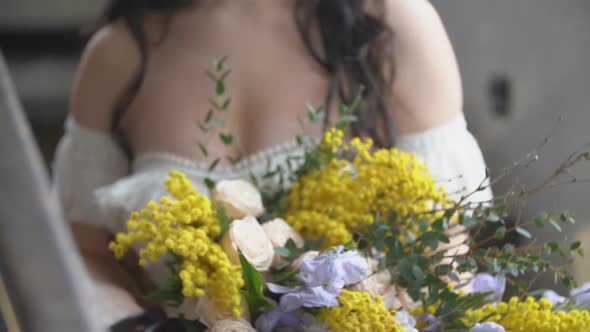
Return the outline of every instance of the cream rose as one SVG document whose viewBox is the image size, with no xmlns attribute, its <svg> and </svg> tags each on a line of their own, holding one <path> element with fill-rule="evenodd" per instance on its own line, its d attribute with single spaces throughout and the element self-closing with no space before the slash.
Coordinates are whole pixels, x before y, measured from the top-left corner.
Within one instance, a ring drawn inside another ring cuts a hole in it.
<svg viewBox="0 0 590 332">
<path fill-rule="evenodd" d="M 264 211 L 261 194 L 251 183 L 241 180 L 225 180 L 217 183 L 213 193 L 213 200 L 215 204 L 221 204 L 225 207 L 225 211 L 229 218 L 234 219 L 239 219 L 244 218 L 247 216 L 260 216 Z"/>
<path fill-rule="evenodd" d="M 212 327 L 217 321 L 234 319 L 231 313 L 227 311 L 219 310 L 217 308 L 212 300 L 206 296 L 204 296 L 198 299 L 198 303 L 193 307 L 193 316 L 195 316 L 204 324 L 209 327 Z M 243 297 L 241 302 L 243 309 L 243 313 L 241 317 L 249 321 L 250 317 L 246 301 Z"/>
<path fill-rule="evenodd" d="M 295 231 L 286 221 L 280 218 L 278 218 L 262 224 L 264 230 L 271 241 L 274 247 L 281 247 L 285 245 L 289 239 L 293 240 L 297 247 L 300 248 L 304 246 L 304 241 L 300 234 Z"/>
<path fill-rule="evenodd" d="M 381 296 L 381 297 L 386 308 L 390 310 L 398 310 L 402 308 L 409 310 L 416 307 L 416 303 L 410 298 L 405 289 L 397 287 L 391 283 L 392 276 L 389 270 L 384 270 L 377 272 L 378 268 L 378 261 L 372 258 L 368 258 L 367 261 L 369 268 L 369 277 L 361 282 L 350 287 L 351 290 L 368 293 L 373 297 Z"/>
<path fill-rule="evenodd" d="M 243 219 L 235 220 L 231 223 L 228 231 L 225 235 L 220 243 L 227 254 L 231 262 L 236 265 L 240 265 L 239 257 L 237 249 L 239 248 L 248 262 L 254 266 L 258 271 L 268 271 L 272 263 L 274 256 L 274 249 L 271 241 L 266 234 L 262 227 L 254 217 L 248 216 Z"/>
<path fill-rule="evenodd" d="M 243 331 L 250 332 L 256 332 L 256 331 L 249 322 L 241 318 L 237 319 L 231 319 L 221 320 L 214 323 L 208 330 L 208 332 L 245 332 Z"/>
<path fill-rule="evenodd" d="M 390 288 L 391 280 L 391 275 L 388 270 L 384 270 L 377 273 L 371 275 L 366 279 L 359 283 L 352 286 L 351 289 L 353 290 L 367 293 L 374 297 L 383 295 Z"/>
</svg>

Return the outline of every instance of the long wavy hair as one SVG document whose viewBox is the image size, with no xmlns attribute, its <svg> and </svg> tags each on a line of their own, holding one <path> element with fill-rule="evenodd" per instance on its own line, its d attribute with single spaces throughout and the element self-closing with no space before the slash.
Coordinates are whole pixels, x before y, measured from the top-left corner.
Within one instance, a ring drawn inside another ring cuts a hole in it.
<svg viewBox="0 0 590 332">
<path fill-rule="evenodd" d="M 390 94 L 394 71 L 392 51 L 393 33 L 381 17 L 369 14 L 366 9 L 369 5 L 375 8 L 372 12 L 383 13 L 384 0 L 296 0 L 294 7 L 294 17 L 303 41 L 312 57 L 320 64 L 329 77 L 329 87 L 325 105 L 328 112 L 336 99 L 349 104 L 362 90 L 363 105 L 357 112 L 358 121 L 352 125 L 353 135 L 369 136 L 373 138 L 378 146 L 393 146 L 393 126 L 388 108 L 390 104 L 385 98 Z M 151 12 L 163 12 L 171 16 L 175 11 L 197 4 L 200 0 L 111 0 L 107 5 L 101 20 L 102 24 L 123 20 L 138 44 L 141 55 L 141 62 L 136 78 L 114 113 L 112 125 L 114 131 L 118 130 L 120 120 L 144 81 L 149 54 L 147 40 L 143 26 L 144 15 Z M 312 44 L 312 34 L 319 30 L 322 44 Z"/>
</svg>

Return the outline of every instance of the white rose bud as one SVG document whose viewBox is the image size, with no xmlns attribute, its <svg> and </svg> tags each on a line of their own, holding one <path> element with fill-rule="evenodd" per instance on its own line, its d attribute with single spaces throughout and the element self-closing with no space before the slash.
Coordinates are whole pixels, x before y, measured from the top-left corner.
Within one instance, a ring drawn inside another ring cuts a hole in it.
<svg viewBox="0 0 590 332">
<path fill-rule="evenodd" d="M 222 204 L 225 208 L 225 212 L 230 219 L 240 219 L 249 216 L 260 216 L 264 211 L 261 194 L 251 183 L 241 180 L 225 180 L 217 183 L 213 193 L 213 200 L 215 204 Z"/>
<path fill-rule="evenodd" d="M 212 327 L 217 321 L 224 320 L 228 320 L 235 319 L 229 311 L 219 310 L 217 308 L 212 300 L 206 296 L 199 298 L 193 310 L 193 316 L 195 316 L 204 324 L 209 327 Z M 243 309 L 243 313 L 241 317 L 247 320 L 251 319 L 250 318 L 246 300 L 243 297 L 241 302 Z"/>
<path fill-rule="evenodd" d="M 391 285 L 391 275 L 388 270 L 384 270 L 371 275 L 366 279 L 359 283 L 352 286 L 351 289 L 355 291 L 364 292 L 369 294 L 373 297 L 381 296 L 386 293 L 386 292 Z"/>
<path fill-rule="evenodd" d="M 393 285 L 391 279 L 392 276 L 389 270 L 384 270 L 377 272 L 375 272 L 378 268 L 376 260 L 370 258 L 367 260 L 369 267 L 370 276 L 361 282 L 350 287 L 351 290 L 368 293 L 373 297 L 381 296 L 384 306 L 389 310 L 398 310 L 402 308 L 407 309 L 412 309 L 417 306 L 409 297 L 406 291 Z"/>
<path fill-rule="evenodd" d="M 241 318 L 237 319 L 233 319 L 221 320 L 214 323 L 208 330 L 208 332 L 245 332 L 243 331 L 250 332 L 256 332 L 256 331 L 249 322 Z"/>
<path fill-rule="evenodd" d="M 239 257 L 237 249 L 239 249 L 250 264 L 259 271 L 268 271 L 272 263 L 274 256 L 274 249 L 272 243 L 264 231 L 262 227 L 254 217 L 250 216 L 243 219 L 235 220 L 231 223 L 228 231 L 225 235 L 220 243 L 232 263 L 236 265 L 240 265 Z"/>
<path fill-rule="evenodd" d="M 286 244 L 289 239 L 293 240 L 297 247 L 299 248 L 303 247 L 304 241 L 300 234 L 295 231 L 285 220 L 278 218 L 262 224 L 264 230 L 271 241 L 274 247 L 282 247 Z"/>
<path fill-rule="evenodd" d="M 317 251 L 309 251 L 301 255 L 291 263 L 291 268 L 296 269 L 298 269 L 304 260 L 309 259 L 313 259 L 319 255 L 319 252 Z"/>
</svg>

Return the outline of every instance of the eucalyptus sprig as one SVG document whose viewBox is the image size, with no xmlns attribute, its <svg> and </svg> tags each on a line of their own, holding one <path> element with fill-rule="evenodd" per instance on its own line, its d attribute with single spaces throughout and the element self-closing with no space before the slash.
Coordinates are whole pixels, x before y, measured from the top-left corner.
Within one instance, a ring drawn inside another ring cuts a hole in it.
<svg viewBox="0 0 590 332">
<path fill-rule="evenodd" d="M 212 154 L 209 148 L 209 142 L 215 135 L 223 145 L 229 148 L 236 143 L 233 135 L 225 130 L 228 118 L 228 111 L 232 103 L 232 99 L 226 95 L 226 80 L 232 71 L 226 68 L 226 64 L 228 57 L 223 57 L 213 61 L 214 71 L 208 70 L 207 75 L 214 84 L 214 93 L 213 97 L 209 99 L 209 108 L 203 120 L 196 124 L 205 138 L 197 143 L 202 156 L 207 160 Z M 215 159 L 209 164 L 208 171 L 211 172 L 215 170 L 223 157 L 215 156 Z M 236 156 L 226 156 L 226 159 L 232 164 L 236 164 L 242 159 L 239 154 Z M 209 188 L 213 185 L 211 180 L 205 182 Z"/>
</svg>

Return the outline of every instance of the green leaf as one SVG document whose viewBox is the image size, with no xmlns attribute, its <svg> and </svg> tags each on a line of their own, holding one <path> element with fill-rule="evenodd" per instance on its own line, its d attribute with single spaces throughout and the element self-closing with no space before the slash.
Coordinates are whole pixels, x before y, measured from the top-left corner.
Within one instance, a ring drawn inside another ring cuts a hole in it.
<svg viewBox="0 0 590 332">
<path fill-rule="evenodd" d="M 274 249 L 275 253 L 282 257 L 289 257 L 291 252 L 290 251 L 290 250 L 284 247 L 275 247 Z"/>
<path fill-rule="evenodd" d="M 211 109 L 210 109 L 207 114 L 205 118 L 205 122 L 208 123 L 210 122 L 213 116 L 213 112 L 215 112 Z"/>
<path fill-rule="evenodd" d="M 227 70 L 224 72 L 223 73 L 220 78 L 221 80 L 225 80 L 229 75 L 231 72 L 231 70 Z"/>
<path fill-rule="evenodd" d="M 206 147 L 201 143 L 198 143 L 198 146 L 200 150 L 204 157 L 207 157 L 208 155 L 208 151 Z"/>
<path fill-rule="evenodd" d="M 545 220 L 547 219 L 547 215 L 545 214 L 541 214 L 536 216 L 533 218 L 533 223 L 539 228 L 545 227 L 544 226 Z"/>
<path fill-rule="evenodd" d="M 290 266 L 290 263 L 287 261 L 281 261 L 276 264 L 275 264 L 273 268 L 277 270 L 282 270 Z"/>
<path fill-rule="evenodd" d="M 468 228 L 470 228 L 477 225 L 478 224 L 477 220 L 470 218 L 465 218 L 464 222 L 463 220 L 463 225 Z"/>
<path fill-rule="evenodd" d="M 455 282 L 460 282 L 460 279 L 457 273 L 453 272 L 450 272 L 446 275 L 450 278 L 449 279 Z"/>
<path fill-rule="evenodd" d="M 226 62 L 228 57 L 227 56 L 223 56 L 223 57 L 214 61 L 214 65 L 215 69 L 219 72 L 223 70 L 224 63 Z"/>
<path fill-rule="evenodd" d="M 351 123 L 356 122 L 358 121 L 358 117 L 354 115 L 345 115 L 341 117 L 341 121 L 346 121 L 344 122 Z"/>
<path fill-rule="evenodd" d="M 161 286 L 158 289 L 143 296 L 144 299 L 149 302 L 157 303 L 172 307 L 177 307 L 181 305 L 184 299 L 182 292 L 182 282 L 179 276 L 179 266 L 183 259 L 171 253 L 171 258 L 164 262 L 169 270 L 169 275 L 167 281 Z"/>
<path fill-rule="evenodd" d="M 230 225 L 232 221 L 228 216 L 226 212 L 225 206 L 223 204 L 219 204 L 217 207 L 217 214 L 220 225 L 220 233 L 216 240 L 216 242 L 222 239 L 229 229 Z"/>
<path fill-rule="evenodd" d="M 493 223 L 500 222 L 502 219 L 498 215 L 494 213 L 490 213 L 488 217 L 487 216 L 487 221 Z"/>
<path fill-rule="evenodd" d="M 211 129 L 212 128 L 208 127 L 200 122 L 198 122 L 197 125 L 202 132 L 206 133 L 210 131 Z"/>
<path fill-rule="evenodd" d="M 219 80 L 216 82 L 215 91 L 216 95 L 219 96 L 223 95 L 225 91 L 225 85 L 223 81 Z"/>
<path fill-rule="evenodd" d="M 239 155 L 235 157 L 229 156 L 226 157 L 226 158 L 232 165 L 236 165 L 237 164 L 242 160 L 242 156 L 240 155 Z"/>
<path fill-rule="evenodd" d="M 221 105 L 221 109 L 225 110 L 229 108 L 230 105 L 232 100 L 231 98 L 227 98 L 224 102 L 222 106 Z"/>
<path fill-rule="evenodd" d="M 557 223 L 558 222 L 552 219 L 550 219 L 549 222 L 558 232 L 561 232 L 562 230 L 561 226 Z"/>
<path fill-rule="evenodd" d="M 205 184 L 209 190 L 213 190 L 215 186 L 215 182 L 211 179 L 209 178 L 205 178 L 204 180 Z"/>
<path fill-rule="evenodd" d="M 243 275 L 245 284 L 245 290 L 243 294 L 248 304 L 249 311 L 253 321 L 255 321 L 262 312 L 272 309 L 275 304 L 264 296 L 264 280 L 258 271 L 249 263 L 240 250 L 238 250 Z"/>
<path fill-rule="evenodd" d="M 523 228 L 517 227 L 516 230 L 516 232 L 522 236 L 527 238 L 530 239 L 532 238 L 532 236 L 527 230 Z"/>
<path fill-rule="evenodd" d="M 444 219 L 437 219 L 432 225 L 432 229 L 436 231 L 443 231 L 447 229 L 447 224 Z"/>
<path fill-rule="evenodd" d="M 503 240 L 505 236 L 507 230 L 505 226 L 501 226 L 496 230 L 495 235 L 496 239 L 501 240 Z"/>
<path fill-rule="evenodd" d="M 220 161 L 220 158 L 218 158 L 214 160 L 210 165 L 208 169 L 209 172 L 212 172 L 218 165 Z"/>
<path fill-rule="evenodd" d="M 581 241 L 577 241 L 573 242 L 570 246 L 570 250 L 573 251 L 577 250 L 577 249 L 581 248 Z"/>
<path fill-rule="evenodd" d="M 308 118 L 311 122 L 318 122 L 324 119 L 326 114 L 325 113 L 321 108 L 317 109 L 316 109 L 312 106 L 308 104 L 307 106 Z"/>
<path fill-rule="evenodd" d="M 208 70 L 207 69 L 207 74 L 209 78 L 213 81 L 217 81 L 218 79 L 215 74 Z"/>
<path fill-rule="evenodd" d="M 561 245 L 555 242 L 549 242 L 545 244 L 545 247 L 548 252 L 551 253 L 559 252 L 561 249 Z"/>
<path fill-rule="evenodd" d="M 231 145 L 233 141 L 233 136 L 229 134 L 220 133 L 219 136 L 220 139 L 224 145 Z"/>
<path fill-rule="evenodd" d="M 296 140 L 297 144 L 301 146 L 302 145 L 306 145 L 310 143 L 310 138 L 307 136 L 296 136 Z"/>
</svg>

